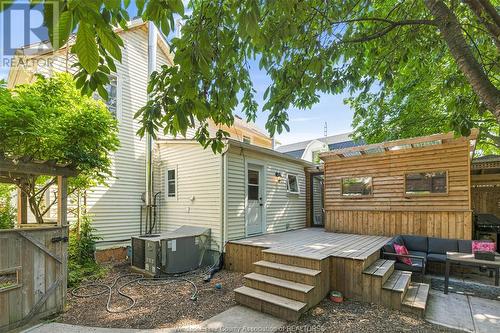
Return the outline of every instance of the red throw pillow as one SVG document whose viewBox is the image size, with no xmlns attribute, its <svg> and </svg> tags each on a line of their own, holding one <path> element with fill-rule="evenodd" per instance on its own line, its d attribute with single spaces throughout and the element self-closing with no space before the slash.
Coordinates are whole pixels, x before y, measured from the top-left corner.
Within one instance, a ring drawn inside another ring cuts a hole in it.
<svg viewBox="0 0 500 333">
<path fill-rule="evenodd" d="M 403 245 L 394 244 L 394 247 L 396 254 L 406 255 L 410 254 L 409 253 L 406 247 Z M 407 265 L 412 266 L 412 262 L 411 258 L 403 257 L 398 257 L 396 258 Z"/>
</svg>

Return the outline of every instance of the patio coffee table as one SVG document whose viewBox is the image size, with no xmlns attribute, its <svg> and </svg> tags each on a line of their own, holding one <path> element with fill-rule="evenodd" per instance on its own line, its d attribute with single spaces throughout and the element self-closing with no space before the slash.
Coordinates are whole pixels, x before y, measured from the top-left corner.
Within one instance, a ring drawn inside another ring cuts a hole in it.
<svg viewBox="0 0 500 333">
<path fill-rule="evenodd" d="M 499 286 L 500 257 L 497 253 L 494 261 L 483 260 L 475 259 L 474 254 L 454 252 L 447 252 L 446 264 L 444 293 L 447 294 L 448 292 L 449 277 L 451 264 L 456 264 L 465 266 L 478 267 L 485 267 L 491 269 L 495 271 L 495 286 Z"/>
</svg>

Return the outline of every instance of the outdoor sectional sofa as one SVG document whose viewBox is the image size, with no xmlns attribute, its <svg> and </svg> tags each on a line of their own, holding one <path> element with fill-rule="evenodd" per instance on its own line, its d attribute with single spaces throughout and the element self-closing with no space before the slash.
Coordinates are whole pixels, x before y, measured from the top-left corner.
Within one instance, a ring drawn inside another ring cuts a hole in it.
<svg viewBox="0 0 500 333">
<path fill-rule="evenodd" d="M 396 260 L 395 269 L 415 272 L 425 274 L 427 263 L 440 263 L 444 264 L 446 261 L 446 252 L 451 252 L 472 253 L 472 240 L 467 240 L 447 239 L 422 236 L 406 235 L 397 235 L 382 247 L 382 257 L 386 259 L 410 258 L 412 262 L 411 266 L 402 262 L 401 260 Z M 403 255 L 397 254 L 394 248 L 394 244 L 404 245 L 407 249 L 410 255 Z"/>
</svg>

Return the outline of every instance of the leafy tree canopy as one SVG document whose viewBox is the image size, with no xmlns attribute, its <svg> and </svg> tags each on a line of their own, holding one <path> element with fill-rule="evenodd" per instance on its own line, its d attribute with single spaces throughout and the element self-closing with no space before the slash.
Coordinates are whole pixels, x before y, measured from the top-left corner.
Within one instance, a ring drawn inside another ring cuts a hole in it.
<svg viewBox="0 0 500 333">
<path fill-rule="evenodd" d="M 272 80 L 264 95 L 264 110 L 270 112 L 266 127 L 272 136 L 287 129 L 289 107 L 309 108 L 319 100 L 318 92 L 333 94 L 348 91 L 353 95 L 348 101 L 356 111 L 354 124 L 360 135 L 371 141 L 425 134 L 452 129 L 466 135 L 472 127 L 482 127 L 484 147 L 499 146 L 500 93 L 499 86 L 500 17 L 497 3 L 486 0 L 443 0 L 379 1 L 357 0 L 336 1 L 312 0 L 267 1 L 247 0 L 192 0 L 189 4 L 190 15 L 185 15 L 182 0 L 137 0 L 136 5 L 143 20 L 153 20 L 166 36 L 173 30 L 175 13 L 185 18 L 182 37 L 171 40 L 176 66 L 163 68 L 151 77 L 149 90 L 153 98 L 138 114 L 144 124 L 141 134 L 161 129 L 172 134 L 182 134 L 198 120 L 202 125 L 197 132 L 197 139 L 215 150 L 221 150 L 220 140 L 226 134 L 220 130 L 216 138 L 209 138 L 206 123 L 208 117 L 220 124 L 232 125 L 234 111 L 239 104 L 249 120 L 254 120 L 258 109 L 250 76 L 249 60 L 255 59 Z M 78 24 L 76 43 L 72 49 L 79 59 L 78 85 L 88 94 L 106 82 L 106 71 L 114 68 L 114 60 L 120 61 L 122 42 L 112 27 L 118 24 L 125 28 L 129 0 L 64 1 L 55 17 L 46 9 L 46 22 L 54 45 L 62 45 Z"/>
<path fill-rule="evenodd" d="M 0 151 L 3 156 L 10 159 L 53 161 L 76 169 L 80 175 L 69 180 L 69 194 L 77 189 L 85 189 L 105 181 L 111 174 L 111 163 L 110 154 L 117 150 L 119 144 L 116 121 L 107 109 L 103 102 L 81 94 L 75 86 L 72 76 L 68 74 L 58 74 L 48 79 L 39 76 L 33 84 L 19 85 L 11 91 L 0 87 Z M 35 177 L 26 181 L 12 179 L 28 196 L 30 207 L 36 217 L 41 219 L 48 207 L 41 207 L 43 195 L 50 186 L 55 183 L 55 179 L 44 177 Z"/>
</svg>

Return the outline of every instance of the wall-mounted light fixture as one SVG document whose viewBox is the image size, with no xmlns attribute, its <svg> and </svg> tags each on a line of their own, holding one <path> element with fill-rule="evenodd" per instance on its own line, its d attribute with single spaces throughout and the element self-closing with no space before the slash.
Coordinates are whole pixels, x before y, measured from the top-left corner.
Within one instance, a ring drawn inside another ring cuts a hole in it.
<svg viewBox="0 0 500 333">
<path fill-rule="evenodd" d="M 282 182 L 284 178 L 282 173 L 278 171 L 275 172 L 276 181 L 277 183 L 281 183 Z"/>
</svg>

